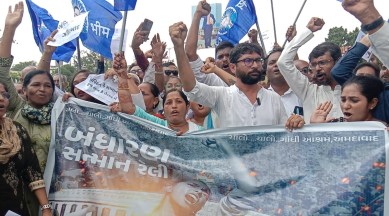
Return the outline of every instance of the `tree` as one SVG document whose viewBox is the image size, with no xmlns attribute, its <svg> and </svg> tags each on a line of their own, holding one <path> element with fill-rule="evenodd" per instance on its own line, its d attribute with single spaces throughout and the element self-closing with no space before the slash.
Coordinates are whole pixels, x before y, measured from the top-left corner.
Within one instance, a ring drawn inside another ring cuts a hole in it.
<svg viewBox="0 0 389 216">
<path fill-rule="evenodd" d="M 21 71 L 26 67 L 32 65 L 36 66 L 37 64 L 37 62 L 35 61 L 29 61 L 25 62 L 20 62 L 14 65 L 11 69 L 13 71 Z"/>
<path fill-rule="evenodd" d="M 92 72 L 95 72 L 97 67 L 97 61 L 99 58 L 99 54 L 89 51 L 82 50 L 81 53 L 81 68 L 83 69 L 87 69 Z M 78 60 L 77 55 L 74 55 L 73 58 L 73 64 L 77 69 L 78 67 Z M 105 59 L 105 69 L 112 67 L 112 62 L 109 60 Z"/>
<path fill-rule="evenodd" d="M 341 47 L 342 46 L 351 46 L 353 45 L 358 34 L 360 30 L 359 28 L 355 28 L 353 31 L 349 32 L 348 32 L 347 28 L 339 27 L 334 27 L 330 29 L 328 34 L 328 38 L 325 38 L 325 41 L 332 42 L 336 44 Z"/>
</svg>

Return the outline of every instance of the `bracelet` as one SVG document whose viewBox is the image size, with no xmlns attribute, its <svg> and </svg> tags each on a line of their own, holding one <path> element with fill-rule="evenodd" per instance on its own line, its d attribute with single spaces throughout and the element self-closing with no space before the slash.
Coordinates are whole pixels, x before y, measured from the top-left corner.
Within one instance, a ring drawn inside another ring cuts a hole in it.
<svg viewBox="0 0 389 216">
<path fill-rule="evenodd" d="M 42 211 L 46 209 L 52 209 L 52 208 L 51 204 L 47 203 L 49 204 L 45 204 L 41 206 L 41 209 Z"/>
<path fill-rule="evenodd" d="M 381 25 L 384 21 L 382 17 L 379 18 L 373 22 L 369 24 L 363 25 L 361 26 L 361 30 L 365 32 L 367 32 L 375 29 Z"/>
<path fill-rule="evenodd" d="M 129 87 L 125 88 L 120 88 L 119 86 L 118 90 L 130 90 L 130 88 Z"/>
<path fill-rule="evenodd" d="M 162 72 L 156 72 L 158 71 L 154 72 L 156 74 L 165 74 Z"/>
</svg>

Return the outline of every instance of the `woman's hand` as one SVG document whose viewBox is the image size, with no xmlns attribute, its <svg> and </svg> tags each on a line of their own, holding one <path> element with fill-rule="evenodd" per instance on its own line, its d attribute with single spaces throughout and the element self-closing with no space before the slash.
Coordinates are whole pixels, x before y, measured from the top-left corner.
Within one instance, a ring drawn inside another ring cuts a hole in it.
<svg viewBox="0 0 389 216">
<path fill-rule="evenodd" d="M 75 97 L 69 92 L 65 92 L 63 96 L 62 95 L 62 100 L 63 102 L 67 102 L 68 101 L 70 97 Z"/>
<path fill-rule="evenodd" d="M 293 114 L 288 118 L 288 119 L 285 125 L 285 128 L 289 131 L 293 131 L 293 129 L 300 128 L 302 128 L 305 123 L 304 119 L 301 115 Z"/>
<path fill-rule="evenodd" d="M 323 123 L 328 122 L 334 119 L 335 118 L 332 118 L 328 119 L 328 115 L 331 110 L 333 106 L 333 104 L 329 101 L 327 101 L 323 103 L 320 103 L 318 107 L 316 109 L 311 115 L 310 119 L 310 123 Z"/>
<path fill-rule="evenodd" d="M 113 68 L 117 74 L 120 78 L 128 79 L 127 70 L 127 63 L 123 52 L 119 53 L 116 53 L 114 59 L 113 64 Z"/>
<path fill-rule="evenodd" d="M 118 112 L 122 112 L 122 110 L 119 102 L 115 102 L 109 105 L 110 112 L 116 113 Z"/>
</svg>

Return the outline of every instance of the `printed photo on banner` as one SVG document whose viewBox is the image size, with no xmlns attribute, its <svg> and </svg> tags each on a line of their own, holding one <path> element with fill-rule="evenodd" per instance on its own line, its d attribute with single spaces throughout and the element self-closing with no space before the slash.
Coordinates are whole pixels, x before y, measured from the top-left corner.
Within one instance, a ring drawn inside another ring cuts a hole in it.
<svg viewBox="0 0 389 216">
<path fill-rule="evenodd" d="M 197 132 L 177 137 L 175 132 L 133 116 L 111 113 L 107 107 L 90 103 L 72 98 L 67 104 L 58 99 L 55 105 L 53 116 L 55 122 L 47 166 L 45 172 L 46 184 L 49 190 L 49 198 L 59 215 L 68 215 L 72 213 L 106 215 L 229 215 L 233 214 L 248 215 L 383 215 L 389 203 L 385 193 L 386 157 L 387 133 L 384 125 L 378 122 L 373 122 L 311 125 L 293 133 L 288 132 L 282 127 L 256 127 Z"/>
<path fill-rule="evenodd" d="M 220 27 L 220 22 L 222 17 L 221 10 L 222 12 L 221 6 L 222 8 L 221 3 L 212 3 L 214 4 L 210 4 L 211 8 L 211 11 L 208 16 L 203 16 L 200 21 L 198 40 L 198 49 L 209 48 L 215 48 L 216 37 Z M 192 17 L 196 10 L 197 4 L 196 6 L 192 6 Z"/>
</svg>

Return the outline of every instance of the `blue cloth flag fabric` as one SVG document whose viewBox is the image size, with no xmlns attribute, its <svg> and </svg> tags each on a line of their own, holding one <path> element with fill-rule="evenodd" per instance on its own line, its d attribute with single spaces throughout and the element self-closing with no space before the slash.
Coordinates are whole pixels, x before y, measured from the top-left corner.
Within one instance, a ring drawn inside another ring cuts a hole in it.
<svg viewBox="0 0 389 216">
<path fill-rule="evenodd" d="M 91 50 L 104 56 L 104 57 L 112 60 L 113 56 L 111 51 L 111 47 L 112 37 L 115 31 L 115 24 L 123 18 L 120 12 L 114 10 L 114 7 L 108 2 L 104 0 L 72 0 L 72 5 L 74 10 L 75 16 L 85 12 L 89 11 L 89 14 L 85 23 L 84 28 L 80 34 L 80 38 L 84 46 Z"/>
<path fill-rule="evenodd" d="M 254 4 L 252 0 L 230 0 L 222 17 L 221 24 L 216 41 L 216 46 L 222 41 L 228 41 L 234 44 L 238 44 L 240 40 L 244 37 L 252 26 L 257 22 L 257 18 Z"/>
<path fill-rule="evenodd" d="M 50 36 L 51 32 L 57 29 L 59 22 L 52 17 L 46 9 L 40 7 L 34 3 L 30 0 L 26 0 L 26 4 L 31 18 L 33 33 L 34 39 L 39 48 L 42 53 L 44 49 L 44 40 Z M 52 59 L 58 61 L 62 61 L 69 62 L 73 54 L 76 49 L 75 40 L 67 43 L 61 46 L 57 47 L 56 51 L 53 54 Z"/>
<path fill-rule="evenodd" d="M 114 9 L 118 11 L 123 11 L 134 10 L 137 2 L 137 0 L 115 0 L 114 3 Z"/>
</svg>

